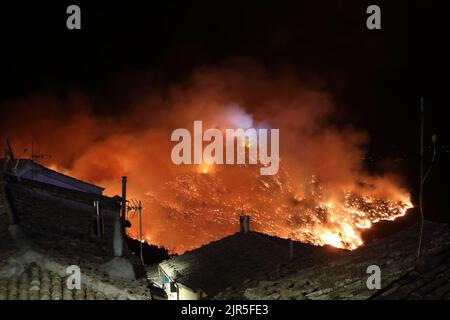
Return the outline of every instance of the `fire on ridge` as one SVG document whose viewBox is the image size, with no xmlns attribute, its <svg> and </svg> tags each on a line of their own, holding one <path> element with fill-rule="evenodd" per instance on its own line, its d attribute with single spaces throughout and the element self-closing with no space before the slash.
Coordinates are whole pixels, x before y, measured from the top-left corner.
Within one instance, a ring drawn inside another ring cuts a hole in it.
<svg viewBox="0 0 450 320">
<path fill-rule="evenodd" d="M 155 223 L 152 228 L 147 228 L 146 241 L 167 246 L 173 251 L 179 253 L 192 249 L 237 231 L 237 217 L 242 214 L 250 214 L 252 221 L 252 229 L 261 232 L 285 238 L 289 238 L 316 245 L 328 245 L 351 250 L 363 245 L 361 234 L 365 229 L 371 228 L 373 224 L 383 220 L 393 220 L 406 214 L 408 209 L 412 207 L 408 194 L 399 190 L 397 194 L 391 194 L 389 198 L 378 197 L 370 193 L 373 186 L 360 184 L 351 190 L 333 191 L 332 196 L 314 175 L 304 186 L 302 192 L 294 188 L 286 169 L 276 176 L 259 176 L 257 169 L 247 165 L 242 165 L 237 168 L 232 168 L 209 165 L 207 167 L 197 166 L 193 172 L 177 176 L 174 180 L 164 183 L 159 190 L 146 193 L 144 210 L 156 212 L 164 212 L 167 218 L 166 223 Z M 226 188 L 226 181 L 230 179 L 230 175 L 238 175 L 244 182 L 245 187 L 238 187 L 234 190 Z M 131 230 L 132 235 L 137 236 L 137 224 Z M 166 241 L 172 238 L 178 241 L 172 246 Z M 171 230 L 181 237 L 171 237 Z M 157 227 L 165 224 L 163 230 Z M 248 181 L 253 181 L 249 187 Z M 165 239 L 161 234 L 167 235 Z"/>
</svg>

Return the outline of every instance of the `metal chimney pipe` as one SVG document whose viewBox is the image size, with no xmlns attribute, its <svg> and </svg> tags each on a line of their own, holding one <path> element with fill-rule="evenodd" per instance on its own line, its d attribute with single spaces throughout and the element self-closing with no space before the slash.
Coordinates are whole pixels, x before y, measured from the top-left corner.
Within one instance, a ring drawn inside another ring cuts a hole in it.
<svg viewBox="0 0 450 320">
<path fill-rule="evenodd" d="M 102 236 L 101 220 L 100 213 L 100 204 L 99 200 L 94 200 L 94 204 L 96 220 L 96 233 L 98 238 L 101 238 Z"/>
</svg>

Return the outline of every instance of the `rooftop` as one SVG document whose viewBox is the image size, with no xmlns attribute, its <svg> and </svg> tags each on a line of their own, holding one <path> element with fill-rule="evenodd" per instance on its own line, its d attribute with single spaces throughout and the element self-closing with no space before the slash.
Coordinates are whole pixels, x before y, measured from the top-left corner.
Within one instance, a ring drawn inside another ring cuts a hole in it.
<svg viewBox="0 0 450 320">
<path fill-rule="evenodd" d="M 279 270 L 274 270 L 264 279 L 253 279 L 244 284 L 229 288 L 216 295 L 216 299 L 327 299 L 367 299 L 377 294 L 377 290 L 369 290 L 366 283 L 368 276 L 367 267 L 371 265 L 378 265 L 381 270 L 382 297 L 396 299 L 407 293 L 410 298 L 414 296 L 414 288 L 424 288 L 420 295 L 425 296 L 435 286 L 437 296 L 441 297 L 449 292 L 448 283 L 450 268 L 448 257 L 450 246 L 450 225 L 426 222 L 424 231 L 422 255 L 424 263 L 423 268 L 416 268 L 416 257 L 418 242 L 418 225 L 412 226 L 392 235 L 352 251 L 347 251 L 336 255 L 327 261 L 318 262 L 311 266 L 304 267 L 304 260 L 310 257 L 303 254 L 286 264 Z M 404 285 L 412 284 L 410 290 L 406 292 Z"/>
<path fill-rule="evenodd" d="M 65 299 L 89 299 L 103 297 L 116 299 L 125 296 L 129 299 L 151 299 L 146 278 L 130 279 L 112 276 L 110 272 L 111 261 L 115 260 L 112 251 L 112 242 L 114 217 L 118 215 L 117 199 L 99 195 L 65 189 L 39 182 L 22 179 L 18 181 L 13 177 L 0 180 L 0 250 L 0 298 L 10 297 L 26 298 L 26 286 L 37 288 L 28 280 L 38 280 L 42 285 L 55 277 L 57 283 L 67 277 L 66 268 L 71 265 L 80 266 L 84 288 L 80 291 L 67 292 L 59 286 L 51 286 L 50 291 L 41 288 L 31 294 L 27 298 L 51 299 L 61 297 Z M 104 221 L 105 236 L 100 239 L 93 236 L 93 219 L 94 215 L 93 200 L 98 200 L 101 204 Z M 135 257 L 125 251 L 125 256 L 133 265 L 140 264 Z M 12 225 L 9 211 L 13 212 L 15 222 Z"/>
<path fill-rule="evenodd" d="M 378 292 L 370 298 L 377 300 L 417 299 L 432 300 L 436 300 L 441 299 L 450 300 L 450 246 L 433 255 L 430 255 L 420 264 L 411 271 L 388 285 L 382 290 Z"/>
<path fill-rule="evenodd" d="M 160 263 L 160 266 L 171 279 L 194 290 L 201 289 L 210 297 L 231 286 L 238 286 L 251 279 L 264 279 L 275 270 L 280 270 L 290 259 L 290 240 L 278 238 L 255 232 L 237 233 L 183 254 Z M 317 247 L 301 243 L 294 242 L 295 254 L 304 257 L 301 262 L 304 268 L 328 260 L 331 256 L 338 255 L 341 250 L 328 247 Z"/>
<path fill-rule="evenodd" d="M 60 180 L 68 187 L 77 189 L 81 187 L 82 191 L 100 193 L 105 189 L 96 185 L 76 178 L 72 176 L 67 175 L 42 165 L 36 162 L 31 159 L 23 158 L 18 158 L 8 162 L 8 166 L 9 170 L 14 169 L 13 172 L 21 177 L 30 179 L 38 172 L 43 175 L 53 179 Z M 6 165 L 4 158 L 0 158 L 0 169 L 3 170 Z"/>
<path fill-rule="evenodd" d="M 67 277 L 62 277 L 55 273 L 43 268 L 34 262 L 25 266 L 24 270 L 20 274 L 5 278 L 0 278 L 0 300 L 97 300 L 116 299 L 119 297 L 112 295 L 108 296 L 100 292 L 82 284 L 80 289 L 69 290 L 66 285 Z"/>
</svg>

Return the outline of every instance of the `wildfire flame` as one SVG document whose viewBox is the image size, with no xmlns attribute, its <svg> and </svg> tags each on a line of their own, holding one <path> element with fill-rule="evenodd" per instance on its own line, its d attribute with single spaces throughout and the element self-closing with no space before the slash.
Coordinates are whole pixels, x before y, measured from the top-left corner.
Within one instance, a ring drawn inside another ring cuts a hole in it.
<svg viewBox="0 0 450 320">
<path fill-rule="evenodd" d="M 344 190 L 339 197 L 330 198 L 326 188 L 313 176 L 302 193 L 292 187 L 289 175 L 284 169 L 280 175 L 260 177 L 256 169 L 248 165 L 242 165 L 237 168 L 224 168 L 211 171 L 211 166 L 204 167 L 200 166 L 200 170 L 178 176 L 172 181 L 166 182 L 158 192 L 148 193 L 146 200 L 148 207 L 158 211 L 162 210 L 169 213 L 174 232 L 180 232 L 186 235 L 186 243 L 190 244 L 170 248 L 178 253 L 188 250 L 236 231 L 237 217 L 241 214 L 249 214 L 251 218 L 252 228 L 257 231 L 316 245 L 329 245 L 339 248 L 352 250 L 362 245 L 361 235 L 364 230 L 370 228 L 373 224 L 383 220 L 393 220 L 406 214 L 407 210 L 412 207 L 408 194 L 400 192 L 389 200 L 369 195 L 372 186 L 359 186 L 349 190 Z M 236 174 L 245 180 L 253 179 L 254 183 L 249 190 L 238 189 L 234 191 L 226 190 L 223 182 L 229 174 Z"/>
</svg>

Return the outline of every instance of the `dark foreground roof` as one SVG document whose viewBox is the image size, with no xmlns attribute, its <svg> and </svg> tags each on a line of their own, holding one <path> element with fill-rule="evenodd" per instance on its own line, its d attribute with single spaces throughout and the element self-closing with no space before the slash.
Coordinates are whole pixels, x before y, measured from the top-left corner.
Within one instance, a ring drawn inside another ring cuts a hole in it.
<svg viewBox="0 0 450 320">
<path fill-rule="evenodd" d="M 167 275 L 177 282 L 195 290 L 201 289 L 210 297 L 229 287 L 239 285 L 252 279 L 264 279 L 275 270 L 280 270 L 290 259 L 290 241 L 255 232 L 238 233 L 206 245 L 177 257 L 162 262 L 160 266 Z M 325 247 L 317 247 L 297 242 L 294 242 L 295 255 L 306 257 L 302 261 L 303 268 L 324 261 L 337 254 L 338 249 Z"/>
<path fill-rule="evenodd" d="M 448 247 L 434 255 L 425 259 L 413 270 L 389 285 L 383 290 L 375 294 L 371 299 L 382 300 L 414 299 L 437 300 L 441 299 L 450 300 L 450 247 Z"/>
<path fill-rule="evenodd" d="M 417 262 L 416 256 L 418 241 L 418 226 L 412 226 L 390 236 L 352 251 L 337 255 L 330 260 L 316 263 L 312 266 L 304 268 L 302 260 L 309 257 L 303 255 L 286 264 L 279 270 L 275 270 L 262 281 L 257 279 L 225 290 L 215 296 L 219 299 L 368 299 L 378 291 L 367 289 L 367 266 L 376 265 L 381 268 L 381 284 L 382 290 L 390 287 L 399 289 L 407 283 L 417 287 L 430 285 L 417 293 L 424 295 L 432 286 L 441 287 L 443 292 L 449 289 L 443 283 L 448 282 L 449 268 L 447 256 L 450 246 L 450 225 L 427 222 L 425 225 L 423 255 L 425 261 L 433 261 L 421 270 L 413 271 Z M 382 297 L 397 299 L 402 296 L 393 289 L 390 294 L 386 294 Z M 414 289 L 410 288 L 409 295 L 415 296 Z M 443 296 L 440 291 L 435 296 Z M 400 292 L 405 293 L 403 288 Z"/>
</svg>

